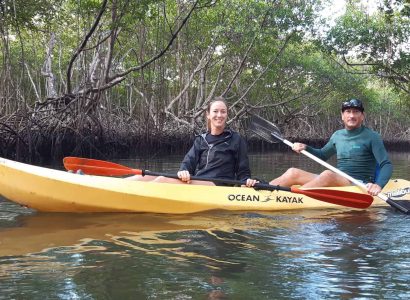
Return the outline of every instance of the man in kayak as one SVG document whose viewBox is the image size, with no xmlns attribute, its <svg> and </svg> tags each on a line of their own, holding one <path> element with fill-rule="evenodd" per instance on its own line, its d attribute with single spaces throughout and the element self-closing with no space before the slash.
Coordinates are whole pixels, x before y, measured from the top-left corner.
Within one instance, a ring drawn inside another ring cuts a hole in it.
<svg viewBox="0 0 410 300">
<path fill-rule="evenodd" d="M 317 149 L 301 143 L 294 143 L 292 150 L 298 153 L 305 150 L 325 161 L 335 154 L 337 155 L 337 168 L 351 176 L 365 183 L 369 194 L 373 195 L 377 195 L 389 180 L 392 174 L 392 166 L 382 140 L 379 134 L 362 125 L 365 117 L 363 103 L 357 99 L 352 99 L 342 103 L 341 112 L 341 117 L 345 128 L 337 131 L 333 134 L 327 144 L 322 149 Z M 351 185 L 350 181 L 340 175 L 328 170 L 325 171 L 318 175 L 296 168 L 290 168 L 283 174 L 269 183 L 273 185 L 283 185 L 288 186 L 297 185 L 301 185 L 306 188 L 311 187 L 336 186 L 344 186 Z M 376 170 L 378 174 L 376 179 Z"/>
<path fill-rule="evenodd" d="M 208 131 L 196 137 L 193 145 L 184 158 L 177 173 L 179 180 L 161 176 L 157 177 L 149 176 L 134 176 L 128 178 L 136 180 L 151 181 L 171 183 L 187 183 L 205 185 L 216 185 L 211 181 L 191 180 L 191 175 L 207 178 L 212 178 L 244 181 L 245 185 L 249 187 L 254 186 L 257 181 L 251 178 L 246 142 L 238 133 L 226 128 L 226 123 L 228 116 L 228 106 L 223 97 L 216 97 L 213 101 L 209 103 L 206 113 Z"/>
</svg>

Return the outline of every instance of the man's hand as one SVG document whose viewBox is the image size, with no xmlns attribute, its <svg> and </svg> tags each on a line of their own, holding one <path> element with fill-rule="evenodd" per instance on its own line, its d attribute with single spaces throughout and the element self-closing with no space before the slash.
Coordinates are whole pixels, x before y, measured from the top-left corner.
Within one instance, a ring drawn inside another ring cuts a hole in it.
<svg viewBox="0 0 410 300">
<path fill-rule="evenodd" d="M 367 183 L 366 185 L 367 191 L 370 195 L 374 196 L 378 195 L 381 191 L 382 189 L 379 185 L 372 183 Z"/>
<path fill-rule="evenodd" d="M 306 149 L 306 145 L 302 143 L 294 143 L 292 147 L 292 150 L 298 153 L 302 153 L 300 152 Z"/>
</svg>

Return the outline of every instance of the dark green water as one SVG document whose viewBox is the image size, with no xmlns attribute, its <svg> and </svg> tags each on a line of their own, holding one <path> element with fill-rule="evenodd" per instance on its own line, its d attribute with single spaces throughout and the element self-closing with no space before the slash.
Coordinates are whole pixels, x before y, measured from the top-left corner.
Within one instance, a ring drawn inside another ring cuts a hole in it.
<svg viewBox="0 0 410 300">
<path fill-rule="evenodd" d="M 408 285 L 410 281 L 410 236 L 409 217 L 385 208 L 372 209 L 368 211 L 324 210 L 255 213 L 251 212 L 235 213 L 217 212 L 189 215 L 119 214 L 47 214 L 32 212 L 0 198 L 0 299 L 408 299 L 410 295 Z M 323 170 L 320 166 L 304 157 L 288 153 L 251 154 L 251 165 L 256 176 L 269 179 L 279 174 L 290 166 L 298 166 L 316 172 Z M 149 160 L 119 160 L 118 162 L 139 168 L 145 168 L 157 171 L 175 171 L 182 156 Z M 410 153 L 391 153 L 395 168 L 393 177 L 409 179 Z"/>
</svg>

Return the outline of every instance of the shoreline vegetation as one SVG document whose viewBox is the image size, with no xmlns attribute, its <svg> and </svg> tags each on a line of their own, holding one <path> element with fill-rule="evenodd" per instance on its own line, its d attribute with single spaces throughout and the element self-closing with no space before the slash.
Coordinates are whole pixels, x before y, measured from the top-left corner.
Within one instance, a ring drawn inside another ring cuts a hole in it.
<svg viewBox="0 0 410 300">
<path fill-rule="evenodd" d="M 378 1 L 377 11 L 370 10 L 360 1 L 346 1 L 344 13 L 331 21 L 322 14 L 330 4 L 325 1 L 199 0 L 128 1 L 118 0 L 85 1 L 47 0 L 27 1 L 15 0 L 11 5 L 1 2 L 0 8 L 0 156 L 27 162 L 60 161 L 62 157 L 71 155 L 107 159 L 114 157 L 130 157 L 147 153 L 183 152 L 187 150 L 195 134 L 204 131 L 204 113 L 209 102 L 217 96 L 223 96 L 230 107 L 229 126 L 249 139 L 250 149 L 282 149 L 283 145 L 267 145 L 249 136 L 246 130 L 249 114 L 257 114 L 276 124 L 288 140 L 321 144 L 336 130 L 340 128 L 340 103 L 356 97 L 364 102 L 367 126 L 380 133 L 389 149 L 408 149 L 410 138 L 410 48 L 410 4 L 403 0 Z"/>
<path fill-rule="evenodd" d="M 191 145 L 195 135 L 205 131 L 203 126 L 196 132 L 187 127 L 164 123 L 164 128 L 158 130 L 147 121 L 125 119 L 115 114 L 101 114 L 94 116 L 75 114 L 75 118 L 64 110 L 65 122 L 58 112 L 55 116 L 48 111 L 47 113 L 16 114 L 7 118 L 0 118 L 0 141 L 1 157 L 32 163 L 47 163 L 60 161 L 64 156 L 76 156 L 103 159 L 138 157 L 185 153 Z M 325 127 L 323 122 L 318 122 L 316 126 L 309 124 L 309 129 L 291 126 L 290 127 L 282 126 L 286 138 L 292 141 L 303 142 L 316 147 L 324 145 L 334 130 L 341 128 L 336 116 Z M 230 125 L 247 139 L 249 151 L 287 151 L 288 147 L 282 143 L 268 144 L 246 130 L 247 126 L 246 117 Z M 388 151 L 407 151 L 410 147 L 410 139 L 404 130 L 397 125 L 396 129 L 404 135 L 393 135 L 387 131 L 383 138 Z"/>
</svg>

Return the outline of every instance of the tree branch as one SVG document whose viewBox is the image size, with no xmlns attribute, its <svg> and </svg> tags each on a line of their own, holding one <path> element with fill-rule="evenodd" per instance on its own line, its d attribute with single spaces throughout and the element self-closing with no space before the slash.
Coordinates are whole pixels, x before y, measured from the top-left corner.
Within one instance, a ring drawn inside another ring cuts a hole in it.
<svg viewBox="0 0 410 300">
<path fill-rule="evenodd" d="M 120 82 L 124 79 L 120 79 L 132 72 L 138 71 L 146 67 L 164 55 L 168 50 L 171 46 L 178 35 L 189 19 L 192 13 L 195 9 L 199 1 L 200 0 L 197 0 L 192 7 L 177 29 L 172 35 L 172 36 L 167 45 L 167 46 L 158 53 L 148 60 L 142 64 L 138 66 L 132 67 L 121 73 L 119 73 L 111 77 L 110 80 L 121 80 L 118 82 Z M 101 88 L 105 89 L 105 86 Z"/>
<path fill-rule="evenodd" d="M 75 61 L 81 52 L 83 51 L 87 44 L 89 40 L 95 31 L 105 11 L 107 4 L 108 0 L 103 0 L 103 2 L 100 10 L 92 26 L 80 45 L 72 56 L 68 65 L 67 72 L 66 71 L 67 83 L 66 92 L 67 94 L 71 94 L 72 90 L 71 82 L 71 78 L 72 68 Z"/>
</svg>

